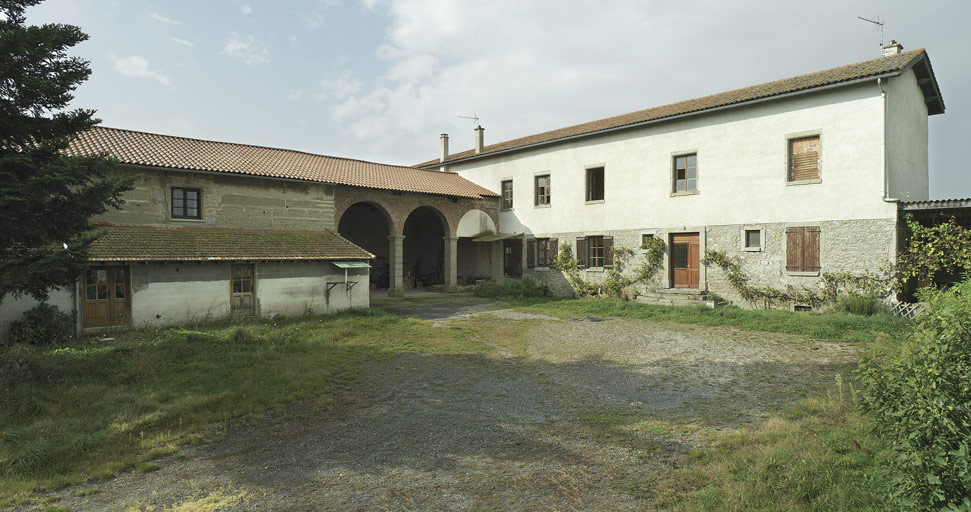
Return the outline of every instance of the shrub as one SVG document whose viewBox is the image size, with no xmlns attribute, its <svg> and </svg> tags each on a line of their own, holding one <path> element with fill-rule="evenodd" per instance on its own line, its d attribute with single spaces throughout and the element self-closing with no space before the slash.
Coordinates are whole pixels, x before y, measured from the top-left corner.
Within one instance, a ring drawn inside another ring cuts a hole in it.
<svg viewBox="0 0 971 512">
<path fill-rule="evenodd" d="M 922 300 L 928 303 L 928 312 L 909 339 L 901 356 L 883 359 L 871 358 L 861 362 L 862 390 L 860 405 L 862 410 L 872 413 L 875 431 L 889 443 L 892 454 L 886 461 L 890 474 L 889 496 L 904 510 L 971 510 L 971 380 L 971 280 L 966 280 L 949 290 L 928 290 L 920 294 Z"/>
<path fill-rule="evenodd" d="M 57 345 L 65 343 L 73 339 L 75 327 L 75 317 L 60 311 L 57 307 L 43 302 L 24 313 L 22 320 L 11 323 L 10 338 L 14 343 L 22 343 L 32 345 Z"/>
<path fill-rule="evenodd" d="M 840 309 L 851 314 L 865 316 L 871 316 L 880 312 L 885 312 L 886 308 L 881 298 L 874 294 L 869 294 L 849 291 L 837 301 Z"/>
<path fill-rule="evenodd" d="M 499 283 L 488 281 L 490 282 L 484 282 L 476 286 L 473 291 L 473 296 L 487 298 L 495 298 L 499 296 L 502 290 L 502 289 Z"/>
</svg>

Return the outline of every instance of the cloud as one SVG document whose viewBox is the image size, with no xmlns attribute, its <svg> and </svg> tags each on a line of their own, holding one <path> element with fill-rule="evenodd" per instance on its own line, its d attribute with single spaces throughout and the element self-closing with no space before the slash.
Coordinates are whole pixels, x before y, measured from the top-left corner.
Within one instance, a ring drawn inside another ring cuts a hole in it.
<svg viewBox="0 0 971 512">
<path fill-rule="evenodd" d="M 341 4 L 341 0 L 318 0 L 309 14 L 300 14 L 299 17 L 306 28 L 310 30 L 314 30 L 322 26 L 326 23 L 326 15 L 328 10 Z"/>
<path fill-rule="evenodd" d="M 160 14 L 155 11 L 150 11 L 149 14 L 150 17 L 165 24 L 174 25 L 180 25 L 181 21 L 166 17 Z"/>
<path fill-rule="evenodd" d="M 252 10 L 251 6 L 248 4 L 244 4 L 240 7 L 240 11 L 243 16 L 247 16 L 251 14 Z"/>
<path fill-rule="evenodd" d="M 171 86 L 172 82 L 168 76 L 158 71 L 150 70 L 148 60 L 141 56 L 117 57 L 112 54 L 111 58 L 114 64 L 115 71 L 126 76 L 140 78 L 147 78 L 155 80 L 164 85 Z"/>
<path fill-rule="evenodd" d="M 183 39 L 172 37 L 172 41 L 178 44 L 189 47 L 195 47 L 196 45 L 190 41 Z"/>
<path fill-rule="evenodd" d="M 256 40 L 251 36 L 246 36 L 246 38 L 241 38 L 238 33 L 234 32 L 226 41 L 221 54 L 239 59 L 247 65 L 266 64 L 270 62 L 270 52 L 266 49 L 261 41 Z"/>
<path fill-rule="evenodd" d="M 287 97 L 288 101 L 295 102 L 299 101 L 303 96 L 303 92 L 300 90 L 295 90 L 291 92 L 287 95 Z"/>
<path fill-rule="evenodd" d="M 341 101 L 358 92 L 362 88 L 363 83 L 353 77 L 351 71 L 345 71 L 336 78 L 331 80 L 321 80 L 321 92 L 313 96 L 314 101 L 321 102 L 330 99 Z"/>
<path fill-rule="evenodd" d="M 293 35 L 289 38 L 290 46 L 295 49 L 299 49 L 300 47 L 299 41 L 296 35 Z"/>
</svg>

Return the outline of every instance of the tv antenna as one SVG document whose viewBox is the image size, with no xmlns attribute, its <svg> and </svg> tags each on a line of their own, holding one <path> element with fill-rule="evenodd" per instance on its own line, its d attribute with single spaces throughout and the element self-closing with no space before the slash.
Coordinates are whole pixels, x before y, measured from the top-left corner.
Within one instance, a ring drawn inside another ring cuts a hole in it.
<svg viewBox="0 0 971 512">
<path fill-rule="evenodd" d="M 460 118 L 472 120 L 475 122 L 477 129 L 480 125 L 480 118 L 474 112 L 472 116 L 465 116 L 459 115 L 456 117 Z"/>
<path fill-rule="evenodd" d="M 874 20 L 869 19 L 859 16 L 857 18 L 872 24 L 875 25 L 875 28 L 878 27 L 881 33 L 880 43 L 881 49 L 884 44 L 884 27 L 885 23 L 883 21 L 879 16 Z"/>
</svg>

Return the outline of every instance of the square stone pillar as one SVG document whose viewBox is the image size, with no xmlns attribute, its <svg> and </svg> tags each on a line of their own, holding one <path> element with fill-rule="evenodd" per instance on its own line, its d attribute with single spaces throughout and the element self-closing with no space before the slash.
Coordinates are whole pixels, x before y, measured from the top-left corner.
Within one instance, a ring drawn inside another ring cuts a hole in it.
<svg viewBox="0 0 971 512">
<path fill-rule="evenodd" d="M 404 295 L 403 277 L 403 241 L 405 237 L 402 235 L 388 235 L 389 245 L 389 296 L 396 297 L 400 297 Z"/>
<path fill-rule="evenodd" d="M 504 276 L 504 242 L 501 240 L 491 242 L 487 242 L 490 244 L 491 270 L 490 278 L 498 282 L 502 280 Z"/>
<path fill-rule="evenodd" d="M 457 281 L 457 245 L 458 237 L 447 236 L 443 237 L 444 245 L 444 249 L 445 265 L 444 269 L 445 289 L 448 292 L 454 292 L 458 290 Z"/>
</svg>

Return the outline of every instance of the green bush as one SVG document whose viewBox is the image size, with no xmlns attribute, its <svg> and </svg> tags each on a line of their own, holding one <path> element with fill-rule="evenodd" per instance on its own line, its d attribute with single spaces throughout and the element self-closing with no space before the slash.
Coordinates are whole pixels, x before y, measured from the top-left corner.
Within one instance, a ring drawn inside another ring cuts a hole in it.
<svg viewBox="0 0 971 512">
<path fill-rule="evenodd" d="M 484 282 L 476 286 L 473 291 L 473 296 L 485 298 L 496 298 L 501 294 L 502 288 L 499 283 L 488 281 L 489 282 Z"/>
<path fill-rule="evenodd" d="M 868 294 L 851 291 L 839 299 L 838 304 L 840 309 L 851 314 L 865 316 L 870 316 L 887 310 L 881 298 L 874 294 Z"/>
<path fill-rule="evenodd" d="M 488 298 L 506 297 L 521 298 L 531 298 L 549 296 L 551 291 L 545 286 L 539 285 L 535 280 L 530 277 L 526 277 L 522 279 L 504 279 L 501 283 L 487 282 L 478 285 L 473 292 L 473 296 Z"/>
<path fill-rule="evenodd" d="M 966 280 L 948 290 L 926 290 L 919 297 L 930 306 L 900 354 L 893 357 L 864 359 L 861 363 L 862 390 L 860 405 L 862 410 L 871 413 L 876 432 L 888 442 L 891 454 L 886 463 L 890 473 L 891 487 L 888 494 L 902 510 L 971 510 L 971 378 L 971 280 Z"/>
<path fill-rule="evenodd" d="M 75 328 L 75 316 L 62 312 L 55 306 L 43 302 L 24 313 L 21 320 L 11 323 L 9 336 L 13 343 L 22 343 L 30 345 L 60 345 L 73 339 Z"/>
</svg>

